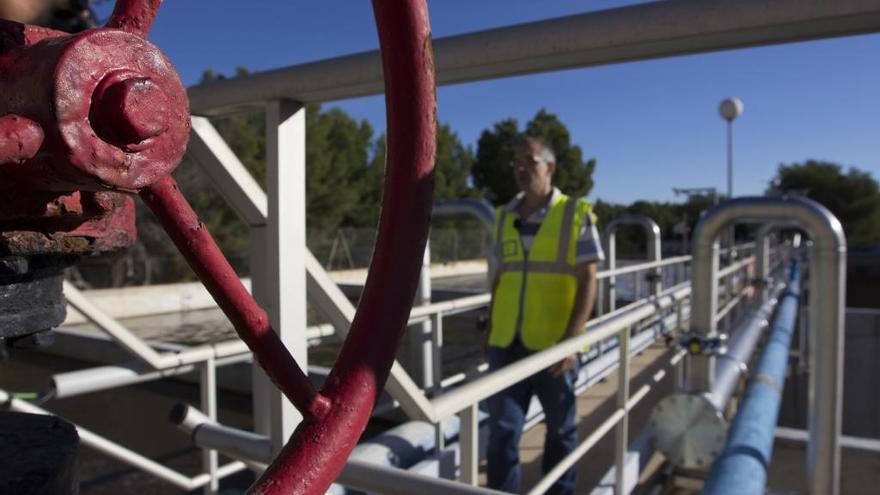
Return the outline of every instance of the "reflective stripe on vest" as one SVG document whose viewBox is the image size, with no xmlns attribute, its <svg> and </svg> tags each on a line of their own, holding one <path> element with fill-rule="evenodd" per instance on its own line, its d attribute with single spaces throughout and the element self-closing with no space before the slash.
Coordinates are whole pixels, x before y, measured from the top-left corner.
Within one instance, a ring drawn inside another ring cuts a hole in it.
<svg viewBox="0 0 880 495">
<path fill-rule="evenodd" d="M 519 232 L 514 226 L 515 215 L 509 215 L 503 207 L 498 210 L 495 248 L 497 252 L 499 280 L 492 299 L 490 346 L 508 347 L 518 333 L 525 347 L 534 350 L 546 349 L 563 338 L 573 309 L 577 286 L 574 261 L 577 229 L 591 211 L 589 203 L 558 194 L 544 218 L 528 253 L 524 253 Z"/>
</svg>

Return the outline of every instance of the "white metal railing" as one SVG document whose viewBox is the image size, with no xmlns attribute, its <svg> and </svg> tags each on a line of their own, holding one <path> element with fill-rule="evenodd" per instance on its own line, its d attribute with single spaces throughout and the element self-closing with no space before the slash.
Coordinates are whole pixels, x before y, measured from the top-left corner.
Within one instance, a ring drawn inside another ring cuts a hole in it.
<svg viewBox="0 0 880 495">
<path fill-rule="evenodd" d="M 615 335 L 619 340 L 620 365 L 617 370 L 625 376 L 619 382 L 618 407 L 576 450 L 546 476 L 530 493 L 543 493 L 559 476 L 592 448 L 603 435 L 617 427 L 615 460 L 620 474 L 628 439 L 624 425 L 629 413 L 666 374 L 667 370 L 660 370 L 652 378 L 653 382 L 640 387 L 634 394 L 629 393 L 628 367 L 630 354 L 629 337 L 632 327 L 642 321 L 666 310 L 670 310 L 681 315 L 681 306 L 690 295 L 688 283 L 667 289 L 659 296 L 634 303 L 599 318 L 587 325 L 588 333 L 567 340 L 551 348 L 534 354 L 503 369 L 486 375 L 431 399 L 425 415 L 436 423 L 453 414 L 459 414 L 461 427 L 459 436 L 461 457 L 460 482 L 475 485 L 478 461 L 477 404 L 495 392 L 538 372 L 587 345 L 595 344 Z M 445 482 L 421 478 L 419 484 L 435 482 L 436 493 L 458 493 Z M 468 305 L 435 306 L 439 311 L 434 314 L 441 318 L 443 308 L 459 310 L 463 307 L 479 307 L 483 304 L 471 297 Z M 676 376 L 682 376 L 677 367 L 684 355 L 684 351 L 677 351 L 668 363 L 676 368 Z M 203 447 L 213 446 L 209 439 Z M 679 317 L 679 327 L 685 322 Z M 741 269 L 748 264 L 742 263 Z"/>
<path fill-rule="evenodd" d="M 72 285 L 65 284 L 65 294 L 71 304 L 88 320 L 107 333 L 139 362 L 121 366 L 105 366 L 58 374 L 53 377 L 53 389 L 57 397 L 71 397 L 106 389 L 161 379 L 199 370 L 198 381 L 204 414 L 212 421 L 216 421 L 216 367 L 249 360 L 249 352 L 242 341 L 234 340 L 191 347 L 175 352 L 158 352 L 123 325 L 105 313 Z M 577 342 L 550 349 L 551 354 L 541 354 L 538 364 L 518 363 L 522 373 L 533 374 L 570 353 L 568 347 L 575 349 L 615 336 L 622 342 L 621 349 L 627 348 L 628 338 L 623 337 L 632 325 L 674 304 L 680 304 L 689 293 L 689 289 L 679 287 L 668 290 L 661 298 L 634 303 L 589 322 L 588 330 L 601 327 L 601 331 L 586 334 Z M 187 478 L 153 461 L 146 462 L 139 454 L 78 426 L 85 443 L 119 460 L 185 489 L 203 486 L 209 491 L 216 489 L 218 479 L 244 468 L 238 465 L 217 466 L 216 451 L 208 449 L 204 453 L 204 472 L 193 478 Z M 420 417 L 439 424 L 443 417 L 461 412 L 465 445 L 471 440 L 476 449 L 475 437 L 467 441 L 467 425 L 475 422 L 475 405 L 502 385 L 488 385 L 500 378 L 497 372 L 429 400 L 415 401 Z M 412 308 L 410 324 L 430 318 L 434 321 L 432 338 L 436 376 L 443 380 L 445 388 L 464 379 L 464 374 L 444 379 L 440 371 L 444 317 L 486 307 L 490 300 L 489 294 L 481 294 Z M 685 256 L 620 268 L 619 272 L 632 273 L 691 261 Z M 464 455 L 462 471 L 464 481 L 475 482 L 473 475 L 478 458 Z M 318 339 L 335 333 L 332 325 L 323 324 L 309 328 L 309 334 Z M 14 409 L 42 413 L 46 412 L 24 401 L 13 399 L 9 404 Z M 451 410 L 449 406 L 462 400 L 469 404 L 467 410 Z M 613 275 L 611 271 L 602 271 L 597 275 L 603 278 Z M 423 391 L 404 388 L 405 392 L 421 395 Z M 745 259 L 733 268 L 740 269 L 748 264 Z M 469 397 L 475 386 L 483 391 Z M 487 368 L 483 365 L 476 368 L 479 374 Z M 729 270 L 723 275 L 728 276 L 735 270 Z M 507 378 L 500 383 L 513 383 Z"/>
</svg>

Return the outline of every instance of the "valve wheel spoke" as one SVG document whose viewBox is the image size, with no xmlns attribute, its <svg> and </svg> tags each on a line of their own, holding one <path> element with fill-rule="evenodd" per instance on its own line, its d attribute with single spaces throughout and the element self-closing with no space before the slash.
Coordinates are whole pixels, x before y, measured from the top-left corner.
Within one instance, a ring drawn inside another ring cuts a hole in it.
<svg viewBox="0 0 880 495">
<path fill-rule="evenodd" d="M 183 195 L 174 179 L 169 174 L 152 185 L 140 191 L 141 198 L 152 211 L 186 260 L 231 322 L 240 337 L 253 352 L 256 359 L 276 385 L 303 415 L 307 419 L 322 417 L 330 405 L 328 400 L 320 395 L 271 327 L 268 316 L 248 292 L 206 228 Z"/>
<path fill-rule="evenodd" d="M 115 4 L 114 9 L 109 19 L 105 25 L 105 28 L 118 29 L 146 38 L 152 25 L 154 19 L 162 3 L 162 0 L 117 0 Z"/>
</svg>

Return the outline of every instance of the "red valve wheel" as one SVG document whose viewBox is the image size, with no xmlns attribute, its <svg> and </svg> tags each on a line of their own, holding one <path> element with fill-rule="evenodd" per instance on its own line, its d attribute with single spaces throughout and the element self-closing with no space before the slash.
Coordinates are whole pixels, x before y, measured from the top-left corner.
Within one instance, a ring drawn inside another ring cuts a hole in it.
<svg viewBox="0 0 880 495">
<path fill-rule="evenodd" d="M 342 351 L 323 389 L 318 394 L 269 326 L 268 319 L 240 283 L 228 263 L 169 176 L 141 191 L 141 196 L 152 209 L 236 328 L 271 378 L 305 417 L 277 458 L 251 489 L 258 494 L 322 494 L 338 475 L 364 429 L 390 370 L 412 306 L 427 236 L 432 200 L 436 121 L 433 60 L 427 9 L 424 0 L 373 0 L 380 40 L 385 78 L 388 142 L 385 185 L 377 241 L 362 299 Z"/>
</svg>

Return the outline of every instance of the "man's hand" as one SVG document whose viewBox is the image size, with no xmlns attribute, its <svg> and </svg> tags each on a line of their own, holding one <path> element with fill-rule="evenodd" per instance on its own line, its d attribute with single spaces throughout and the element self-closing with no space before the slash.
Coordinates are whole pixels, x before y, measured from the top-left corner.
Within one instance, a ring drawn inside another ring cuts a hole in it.
<svg viewBox="0 0 880 495">
<path fill-rule="evenodd" d="M 557 378 L 563 376 L 567 372 L 573 368 L 576 362 L 577 356 L 576 354 L 571 354 L 573 355 L 568 356 L 562 360 L 548 368 L 548 371 L 552 377 Z"/>
</svg>

